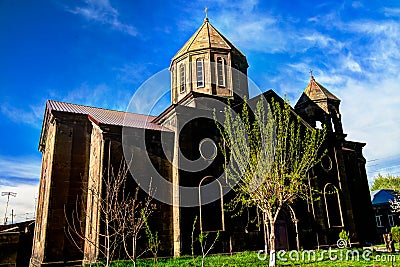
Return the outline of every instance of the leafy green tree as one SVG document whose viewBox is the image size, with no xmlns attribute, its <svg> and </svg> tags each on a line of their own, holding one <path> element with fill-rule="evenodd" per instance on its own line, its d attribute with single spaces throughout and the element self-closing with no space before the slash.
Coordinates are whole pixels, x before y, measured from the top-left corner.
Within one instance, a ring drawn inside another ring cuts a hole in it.
<svg viewBox="0 0 400 267">
<path fill-rule="evenodd" d="M 282 103 L 272 100 L 270 106 L 264 98 L 260 98 L 252 115 L 249 111 L 248 104 L 244 103 L 240 116 L 233 113 L 231 108 L 227 107 L 224 111 L 225 118 L 223 127 L 219 126 L 223 141 L 223 152 L 226 162 L 230 162 L 225 167 L 226 176 L 236 195 L 233 201 L 237 207 L 257 207 L 263 214 L 262 218 L 265 227 L 270 228 L 264 232 L 265 251 L 270 246 L 270 261 L 269 266 L 275 266 L 275 223 L 282 208 L 286 205 L 290 205 L 295 199 L 308 196 L 310 191 L 307 181 L 307 175 L 311 167 L 315 165 L 320 159 L 319 151 L 325 137 L 325 130 L 319 130 L 305 126 L 286 101 Z M 269 233 L 269 239 L 265 232 Z"/>
<path fill-rule="evenodd" d="M 400 226 L 395 226 L 391 228 L 392 237 L 394 241 L 398 242 L 398 243 L 400 247 Z"/>
<path fill-rule="evenodd" d="M 388 174 L 385 176 L 378 174 L 378 175 L 374 177 L 374 181 L 370 189 L 372 191 L 382 189 L 391 189 L 395 190 L 400 191 L 400 176 L 396 176 L 389 174 Z"/>
<path fill-rule="evenodd" d="M 198 241 L 200 245 L 202 255 L 201 256 L 201 267 L 204 267 L 205 258 L 208 254 L 214 247 L 219 237 L 220 233 L 219 231 L 213 233 L 211 232 L 204 232 L 200 231 L 198 238 L 195 239 L 195 230 L 198 217 L 196 216 L 194 220 L 191 237 L 192 239 L 191 249 L 192 255 L 193 266 L 197 266 L 194 254 L 194 244 L 197 240 Z M 214 239 L 209 236 L 210 234 L 215 234 L 215 235 Z M 210 242 L 211 240 L 211 242 L 208 246 L 206 241 Z"/>
<path fill-rule="evenodd" d="M 152 232 L 149 226 L 147 218 L 145 217 L 146 218 L 144 222 L 145 226 L 145 229 L 148 242 L 148 250 L 151 251 L 151 252 L 153 256 L 153 262 L 155 267 L 159 266 L 158 265 L 157 258 L 158 260 L 158 253 L 160 242 L 158 235 L 158 232 Z M 144 217 L 147 214 L 143 214 Z"/>
</svg>

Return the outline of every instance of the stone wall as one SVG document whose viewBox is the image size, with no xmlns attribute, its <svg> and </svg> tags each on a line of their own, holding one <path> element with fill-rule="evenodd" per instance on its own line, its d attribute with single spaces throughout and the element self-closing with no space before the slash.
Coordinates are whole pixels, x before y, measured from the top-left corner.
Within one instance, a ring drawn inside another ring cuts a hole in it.
<svg viewBox="0 0 400 267">
<path fill-rule="evenodd" d="M 90 153 L 89 173 L 88 184 L 88 192 L 86 216 L 85 236 L 84 257 L 85 262 L 91 262 L 97 259 L 99 253 L 98 248 L 99 237 L 98 235 L 100 228 L 100 204 L 98 196 L 102 189 L 102 183 L 104 168 L 103 166 L 105 149 L 104 145 L 105 141 L 103 139 L 102 130 L 97 125 L 93 124 L 91 136 Z"/>
<path fill-rule="evenodd" d="M 39 189 L 38 202 L 37 206 L 35 226 L 32 253 L 32 266 L 35 266 L 43 261 L 45 247 L 45 243 L 47 224 L 49 202 L 51 179 L 53 163 L 53 153 L 55 144 L 56 132 L 56 122 L 54 118 L 48 113 L 49 118 L 44 126 L 46 128 L 47 134 L 44 145 L 41 149 L 42 155 L 42 160 L 41 175 Z"/>
<path fill-rule="evenodd" d="M 36 266 L 42 263 L 51 262 L 64 264 L 66 260 L 74 261 L 82 259 L 83 240 L 76 234 L 68 231 L 68 224 L 74 224 L 80 236 L 84 230 L 85 214 L 87 182 L 89 163 L 89 156 L 91 125 L 84 114 L 80 116 L 61 113 L 51 114 L 49 124 L 45 125 L 47 132 L 45 146 L 42 150 L 43 159 L 37 215 L 38 219 L 36 225 L 31 266 Z"/>
</svg>

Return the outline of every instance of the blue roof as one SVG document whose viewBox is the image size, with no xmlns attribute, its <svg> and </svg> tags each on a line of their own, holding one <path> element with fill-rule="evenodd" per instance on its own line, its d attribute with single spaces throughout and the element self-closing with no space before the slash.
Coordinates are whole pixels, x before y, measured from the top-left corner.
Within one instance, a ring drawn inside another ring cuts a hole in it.
<svg viewBox="0 0 400 267">
<path fill-rule="evenodd" d="M 371 192 L 370 194 L 372 203 L 374 205 L 380 204 L 384 204 L 389 203 L 389 200 L 393 201 L 398 194 L 399 196 L 399 193 L 397 191 L 389 189 L 379 189 L 381 190 L 376 190 Z"/>
</svg>

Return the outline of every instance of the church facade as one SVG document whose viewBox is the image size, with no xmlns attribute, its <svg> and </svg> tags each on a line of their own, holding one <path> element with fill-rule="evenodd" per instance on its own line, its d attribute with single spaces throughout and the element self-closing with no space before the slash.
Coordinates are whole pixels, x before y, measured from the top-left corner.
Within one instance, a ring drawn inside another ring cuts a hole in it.
<svg viewBox="0 0 400 267">
<path fill-rule="evenodd" d="M 210 24 L 208 18 L 172 59 L 170 67 L 171 75 L 171 105 L 157 117 L 48 100 L 46 104 L 39 149 L 42 153 L 42 166 L 31 266 L 62 265 L 94 261 L 101 258 L 102 226 L 100 203 L 91 197 L 90 188 L 97 188 L 99 192 L 104 192 L 105 180 L 125 161 L 130 163 L 130 177 L 134 182 L 126 190 L 133 190 L 137 184 L 143 185 L 151 183 L 155 189 L 154 204 L 155 208 L 149 220 L 151 227 L 157 232 L 161 242 L 159 256 L 177 256 L 191 253 L 193 224 L 197 216 L 198 222 L 197 231 L 220 233 L 214 252 L 226 252 L 263 249 L 263 228 L 257 220 L 257 210 L 248 210 L 235 217 L 225 207 L 234 193 L 222 181 L 224 173 L 224 157 L 217 149 L 220 138 L 213 116 L 215 110 L 222 111 L 228 100 L 232 106 L 239 107 L 248 96 L 247 63 L 246 56 Z M 299 202 L 283 210 L 277 222 L 276 232 L 278 249 L 314 248 L 335 245 L 340 231 L 344 229 L 350 233 L 351 242 L 361 245 L 375 240 L 375 226 L 362 151 L 365 144 L 346 140 L 341 121 L 340 100 L 312 77 L 293 109 L 303 120 L 305 126 L 316 127 L 321 124 L 327 127 L 327 136 L 324 144 L 327 152 L 320 163 L 310 171 L 309 186 L 322 193 L 319 198 Z M 71 223 L 74 219 L 78 220 L 81 231 L 79 239 L 70 234 Z M 282 100 L 276 93 L 270 90 L 248 101 L 254 101 L 260 98 Z"/>
</svg>

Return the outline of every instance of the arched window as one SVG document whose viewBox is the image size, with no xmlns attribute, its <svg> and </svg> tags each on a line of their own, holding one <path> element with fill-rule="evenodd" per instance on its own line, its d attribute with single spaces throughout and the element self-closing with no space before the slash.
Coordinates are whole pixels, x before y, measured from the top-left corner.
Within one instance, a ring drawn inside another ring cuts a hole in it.
<svg viewBox="0 0 400 267">
<path fill-rule="evenodd" d="M 196 64 L 197 82 L 197 87 L 203 87 L 204 85 L 204 60 L 199 58 L 199 59 L 196 60 Z"/>
<path fill-rule="evenodd" d="M 180 91 L 181 93 L 185 92 L 185 68 L 184 64 L 181 64 L 180 67 Z"/>
<path fill-rule="evenodd" d="M 340 200 L 340 196 L 338 190 L 333 184 L 329 183 L 325 185 L 324 190 L 324 195 L 325 205 L 328 223 L 328 227 L 331 227 L 344 226 Z"/>
<path fill-rule="evenodd" d="M 225 78 L 226 80 L 225 73 L 225 61 L 222 57 L 218 57 L 217 60 L 217 82 L 218 86 L 223 87 L 225 87 Z"/>
<path fill-rule="evenodd" d="M 209 232 L 222 230 L 223 232 L 225 229 L 224 220 L 223 197 L 222 187 L 219 181 L 215 179 L 211 176 L 206 176 L 200 181 L 198 189 L 199 198 L 200 220 L 200 232 Z M 218 196 L 218 199 L 207 204 L 207 199 L 211 198 L 215 198 L 215 196 Z"/>
</svg>

